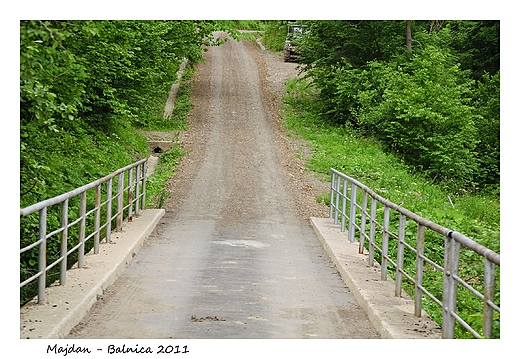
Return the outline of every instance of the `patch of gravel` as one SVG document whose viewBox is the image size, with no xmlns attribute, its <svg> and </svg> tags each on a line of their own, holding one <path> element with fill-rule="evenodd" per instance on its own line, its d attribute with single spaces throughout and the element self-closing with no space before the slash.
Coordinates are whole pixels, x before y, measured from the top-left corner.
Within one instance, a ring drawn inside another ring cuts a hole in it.
<svg viewBox="0 0 520 359">
<path fill-rule="evenodd" d="M 306 169 L 306 159 L 313 154 L 308 143 L 294 135 L 288 136 L 288 131 L 283 128 L 282 119 L 280 112 L 283 97 L 286 93 L 285 85 L 288 80 L 299 76 L 296 64 L 284 62 L 282 54 L 278 54 L 267 51 L 256 52 L 262 56 L 257 60 L 260 67 L 264 67 L 263 93 L 266 100 L 269 104 L 269 113 L 275 127 L 275 131 L 281 140 L 279 148 L 280 156 L 287 171 L 288 184 L 292 187 L 291 193 L 295 201 L 298 214 L 302 220 L 308 221 L 310 217 L 328 217 L 328 207 L 322 203 L 318 203 L 316 199 L 329 191 L 329 184 L 318 179 L 314 173 Z"/>
</svg>

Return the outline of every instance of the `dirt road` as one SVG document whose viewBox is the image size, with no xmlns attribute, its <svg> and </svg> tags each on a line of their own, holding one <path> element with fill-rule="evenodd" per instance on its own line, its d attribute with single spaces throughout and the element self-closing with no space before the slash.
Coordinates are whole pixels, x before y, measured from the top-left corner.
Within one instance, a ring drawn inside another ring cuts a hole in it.
<svg viewBox="0 0 520 359">
<path fill-rule="evenodd" d="M 194 108 L 190 116 L 190 130 L 182 137 L 187 152 L 170 184 L 172 197 L 167 206 L 167 215 L 116 283 L 107 290 L 83 322 L 70 333 L 71 338 L 379 338 L 377 333 L 346 287 L 307 222 L 310 215 L 325 217 L 326 209 L 315 202 L 314 197 L 321 190 L 320 185 L 301 170 L 302 164 L 294 155 L 278 124 L 278 107 L 285 77 L 296 74 L 294 64 L 287 64 L 278 56 L 261 52 L 254 42 L 229 41 L 222 46 L 210 48 L 196 74 L 193 95 Z"/>
</svg>

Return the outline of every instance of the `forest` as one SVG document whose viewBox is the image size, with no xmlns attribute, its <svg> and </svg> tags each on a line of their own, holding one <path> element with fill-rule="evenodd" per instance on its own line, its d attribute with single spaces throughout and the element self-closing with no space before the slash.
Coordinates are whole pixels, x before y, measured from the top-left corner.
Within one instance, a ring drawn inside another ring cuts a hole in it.
<svg viewBox="0 0 520 359">
<path fill-rule="evenodd" d="M 305 33 L 297 40 L 300 54 L 298 61 L 306 77 L 312 79 L 311 84 L 318 92 L 323 117 L 330 123 L 349 128 L 361 135 L 377 139 L 387 151 L 397 155 L 415 171 L 426 175 L 456 192 L 467 191 L 499 194 L 500 170 L 500 21 L 432 21 L 300 21 L 306 28 Z M 276 34 L 278 28 L 286 28 L 286 23 L 271 24 L 270 33 Z"/>
</svg>

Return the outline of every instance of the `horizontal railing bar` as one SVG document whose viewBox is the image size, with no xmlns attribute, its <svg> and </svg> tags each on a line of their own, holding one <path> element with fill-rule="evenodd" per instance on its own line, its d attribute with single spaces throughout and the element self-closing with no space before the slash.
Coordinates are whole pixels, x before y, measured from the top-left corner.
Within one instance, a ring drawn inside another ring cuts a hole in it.
<svg viewBox="0 0 520 359">
<path fill-rule="evenodd" d="M 380 229 L 384 230 L 384 226 L 377 221 L 378 220 L 373 220 L 372 223 L 373 223 Z"/>
<path fill-rule="evenodd" d="M 398 271 L 403 275 L 410 281 L 415 285 L 416 282 L 414 278 L 412 277 L 406 272 L 401 268 L 399 268 Z"/>
<path fill-rule="evenodd" d="M 458 322 L 475 337 L 477 338 L 481 338 L 481 335 L 474 330 L 474 329 L 470 327 L 468 323 L 465 321 L 453 311 L 451 309 L 449 312 L 451 316 L 455 318 L 457 322 Z"/>
<path fill-rule="evenodd" d="M 82 243 L 77 243 L 75 246 L 68 250 L 67 255 L 68 256 L 78 249 L 80 246 L 81 248 Z"/>
<path fill-rule="evenodd" d="M 99 210 L 97 209 L 101 207 L 95 207 L 93 208 L 89 211 L 85 213 L 84 217 L 87 218 L 96 211 Z"/>
<path fill-rule="evenodd" d="M 24 281 L 20 283 L 20 288 L 24 286 L 38 278 L 43 275 L 43 272 L 38 272 L 29 278 Z"/>
<path fill-rule="evenodd" d="M 468 283 L 456 275 L 454 274 L 452 274 L 453 278 L 460 284 L 471 292 L 480 299 L 483 300 L 484 300 L 484 295 L 482 294 L 474 288 Z"/>
<path fill-rule="evenodd" d="M 35 204 L 22 209 L 20 209 L 20 216 L 23 217 L 47 207 L 58 204 L 65 200 L 76 196 L 105 182 L 112 178 L 137 166 L 147 161 L 147 159 L 145 158 L 132 164 L 124 167 L 102 178 L 83 186 L 58 196 L 39 202 Z"/>
<path fill-rule="evenodd" d="M 99 233 L 99 230 L 95 231 L 97 230 L 94 231 L 89 234 L 89 235 L 84 238 L 84 242 L 88 242 L 87 241 L 98 233 Z"/>
<path fill-rule="evenodd" d="M 55 235 L 56 234 L 63 232 L 65 229 L 65 227 L 61 227 L 55 230 L 56 231 L 51 232 L 46 235 L 46 239 L 47 239 Z"/>
<path fill-rule="evenodd" d="M 421 285 L 416 286 L 421 290 L 421 292 L 425 294 L 432 300 L 440 306 L 442 306 L 442 303 L 432 294 L 424 287 Z M 416 285 L 416 282 L 414 278 L 412 277 L 407 273 L 401 269 L 399 269 L 399 272 L 403 274 L 413 285 Z"/>
<path fill-rule="evenodd" d="M 45 271 L 47 271 L 51 269 L 58 264 L 64 260 L 64 257 L 59 257 L 58 259 L 49 265 L 45 268 Z"/>
<path fill-rule="evenodd" d="M 439 271 L 442 272 L 444 271 L 444 268 L 436 263 L 434 262 L 430 259 L 422 254 L 418 254 L 420 259 L 424 260 L 425 261 Z M 407 242 L 403 242 L 404 246 L 410 250 L 413 253 L 417 255 L 417 250 L 408 243 Z"/>
<path fill-rule="evenodd" d="M 390 235 L 389 236 L 397 240 L 399 240 L 399 239 L 398 235 L 392 232 L 388 231 L 386 232 Z"/>
<path fill-rule="evenodd" d="M 463 235 L 417 215 L 403 207 L 396 204 L 382 197 L 360 182 L 332 168 L 331 171 L 341 178 L 346 179 L 361 189 L 365 191 L 371 196 L 384 205 L 402 214 L 423 226 L 441 234 L 446 237 L 451 238 L 477 253 L 486 258 L 496 265 L 500 265 L 500 255 L 493 251 Z"/>
<path fill-rule="evenodd" d="M 83 217 L 84 216 L 81 216 L 79 217 L 75 220 L 73 222 L 69 222 L 67 226 L 69 228 L 70 228 L 75 225 L 82 221 Z"/>
<path fill-rule="evenodd" d="M 372 244 L 374 248 L 375 249 L 380 253 L 382 253 L 382 248 L 377 245 L 376 243 L 372 243 Z"/>
<path fill-rule="evenodd" d="M 427 263 L 431 265 L 437 270 L 441 272 L 444 272 L 444 267 L 441 266 L 434 262 L 428 258 L 422 255 L 420 255 L 420 259 L 421 258 L 427 262 Z"/>
<path fill-rule="evenodd" d="M 43 239 L 39 239 L 39 240 L 33 243 L 32 244 L 20 249 L 20 254 L 21 254 L 37 246 L 43 242 Z"/>
<path fill-rule="evenodd" d="M 412 247 L 407 241 L 401 243 L 405 246 L 404 247 L 409 249 L 412 253 L 417 254 L 417 252 L 416 248 Z M 420 254 L 421 259 L 425 259 L 425 257 L 421 255 Z"/>
<path fill-rule="evenodd" d="M 418 288 L 432 300 L 438 305 L 442 307 L 442 302 L 439 300 L 424 287 L 421 285 L 419 285 Z"/>
<path fill-rule="evenodd" d="M 388 255 L 384 255 L 386 256 L 382 256 L 395 267 L 393 268 L 397 268 L 397 263 L 392 260 Z"/>
</svg>

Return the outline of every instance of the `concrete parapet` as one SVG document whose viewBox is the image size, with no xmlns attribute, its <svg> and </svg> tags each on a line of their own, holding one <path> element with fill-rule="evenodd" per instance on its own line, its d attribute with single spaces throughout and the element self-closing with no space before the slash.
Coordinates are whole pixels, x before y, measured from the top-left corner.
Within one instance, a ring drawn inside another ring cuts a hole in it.
<svg viewBox="0 0 520 359">
<path fill-rule="evenodd" d="M 359 254 L 359 243 L 349 243 L 347 237 L 347 232 L 340 232 L 340 225 L 334 225 L 333 219 L 316 218 L 312 216 L 311 223 L 313 228 L 346 284 L 375 327 L 380 333 L 382 338 L 397 339 L 441 339 L 441 327 L 423 311 L 421 318 L 415 317 L 414 312 L 414 301 L 405 293 L 400 297 L 395 296 L 395 282 L 390 277 L 386 281 L 382 281 L 379 267 L 371 267 L 368 263 L 368 255 Z"/>
<path fill-rule="evenodd" d="M 122 231 L 112 233 L 112 243 L 101 243 L 99 254 L 88 253 L 85 257 L 85 265 L 81 268 L 74 266 L 67 273 L 67 283 L 62 286 L 58 284 L 46 288 L 46 300 L 44 304 L 37 304 L 36 300 L 31 301 L 20 309 L 20 339 L 46 338 L 51 339 L 64 338 L 83 318 L 108 287 L 113 283 L 130 262 L 141 246 L 144 241 L 152 232 L 165 213 L 164 209 L 151 209 L 142 211 L 138 217 L 134 216 L 133 221 L 124 223 Z"/>
</svg>

